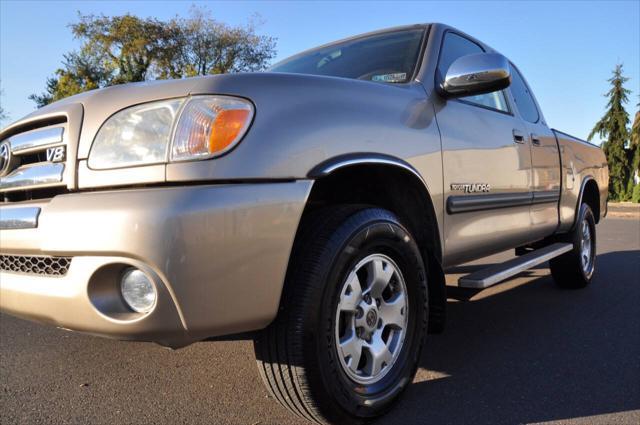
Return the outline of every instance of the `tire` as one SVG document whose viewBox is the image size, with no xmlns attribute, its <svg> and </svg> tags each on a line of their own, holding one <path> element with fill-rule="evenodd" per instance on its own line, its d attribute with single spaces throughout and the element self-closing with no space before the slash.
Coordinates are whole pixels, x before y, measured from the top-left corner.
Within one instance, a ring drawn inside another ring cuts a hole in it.
<svg viewBox="0 0 640 425">
<path fill-rule="evenodd" d="M 383 209 L 356 207 L 331 207 L 305 219 L 295 243 L 282 297 L 280 310 L 274 322 L 256 337 L 254 344 L 258 369 L 266 387 L 273 397 L 295 414 L 310 421 L 320 423 L 362 423 L 384 414 L 412 380 L 416 372 L 428 323 L 428 297 L 425 267 L 414 239 L 393 214 Z M 362 361 L 355 364 L 357 347 L 369 347 L 360 351 Z M 381 324 L 381 319 L 387 320 L 401 325 Z M 380 341 L 388 348 L 387 352 L 381 349 Z M 353 357 L 345 356 L 345 352 L 355 353 Z M 405 309 L 401 308 L 400 300 L 405 301 Z M 359 297 L 358 282 L 362 288 Z"/>
<path fill-rule="evenodd" d="M 565 242 L 574 244 L 572 250 L 554 259 L 550 260 L 550 267 L 553 278 L 555 282 L 559 287 L 571 289 L 577 289 L 586 287 L 592 280 L 595 271 L 596 255 L 596 232 L 595 219 L 591 209 L 585 202 L 580 207 L 577 221 L 574 229 L 563 238 Z"/>
</svg>

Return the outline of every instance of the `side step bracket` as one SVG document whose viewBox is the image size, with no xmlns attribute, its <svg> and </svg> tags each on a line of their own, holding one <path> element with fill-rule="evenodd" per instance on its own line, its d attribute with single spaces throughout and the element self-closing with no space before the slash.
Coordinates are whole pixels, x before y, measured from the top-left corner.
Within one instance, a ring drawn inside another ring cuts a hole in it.
<svg viewBox="0 0 640 425">
<path fill-rule="evenodd" d="M 568 243 L 555 243 L 543 248 L 538 249 L 527 254 L 507 261 L 503 263 L 494 265 L 462 277 L 458 281 L 458 286 L 465 288 L 483 289 L 496 284 L 514 276 L 522 272 L 563 254 L 573 249 L 573 245 Z"/>
</svg>

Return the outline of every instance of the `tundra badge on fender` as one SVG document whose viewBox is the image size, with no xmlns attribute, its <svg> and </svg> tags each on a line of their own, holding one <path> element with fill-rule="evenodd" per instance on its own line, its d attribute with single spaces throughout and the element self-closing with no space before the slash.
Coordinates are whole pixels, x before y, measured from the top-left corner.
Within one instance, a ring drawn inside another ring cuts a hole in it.
<svg viewBox="0 0 640 425">
<path fill-rule="evenodd" d="M 465 193 L 490 192 L 491 188 L 490 184 L 486 183 L 451 183 L 450 187 L 452 191 L 462 191 Z"/>
</svg>

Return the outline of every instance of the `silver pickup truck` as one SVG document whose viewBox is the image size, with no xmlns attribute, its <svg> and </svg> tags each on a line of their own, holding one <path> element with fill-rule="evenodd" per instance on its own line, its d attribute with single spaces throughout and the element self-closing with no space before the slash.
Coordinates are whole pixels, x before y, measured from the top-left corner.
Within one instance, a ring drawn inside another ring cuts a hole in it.
<svg viewBox="0 0 640 425">
<path fill-rule="evenodd" d="M 412 381 L 427 333 L 444 330 L 446 301 L 445 272 L 449 267 L 514 248 L 515 259 L 460 278 L 458 286 L 480 290 L 548 260 L 555 284 L 563 288 L 583 288 L 591 282 L 595 266 L 596 224 L 606 213 L 608 169 L 601 149 L 548 127 L 528 84 L 514 64 L 480 41 L 444 24 L 427 24 L 383 30 L 324 45 L 282 61 L 266 72 L 123 85 L 81 94 L 52 104 L 8 126 L 0 134 L 0 308 L 6 313 L 76 331 L 120 339 L 151 341 L 175 348 L 206 339 L 243 335 L 254 340 L 259 373 L 272 396 L 298 416 L 317 422 L 360 423 L 382 415 Z"/>
</svg>

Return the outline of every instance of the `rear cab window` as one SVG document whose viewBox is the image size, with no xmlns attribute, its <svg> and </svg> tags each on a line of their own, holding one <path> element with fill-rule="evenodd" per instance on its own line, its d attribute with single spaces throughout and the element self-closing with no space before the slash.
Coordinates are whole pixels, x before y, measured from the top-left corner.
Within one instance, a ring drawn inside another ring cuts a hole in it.
<svg viewBox="0 0 640 425">
<path fill-rule="evenodd" d="M 406 83 L 412 79 L 417 67 L 426 32 L 425 28 L 398 30 L 359 38 L 329 45 L 293 56 L 274 65 L 269 71 L 331 76 L 389 83 Z"/>
<path fill-rule="evenodd" d="M 460 57 L 484 52 L 481 46 L 470 40 L 453 32 L 446 32 L 443 41 L 439 57 L 437 69 L 437 77 L 439 82 L 444 80 L 447 71 L 453 62 Z M 460 98 L 459 100 L 483 107 L 503 112 L 510 113 L 509 108 L 503 91 L 497 91 L 491 93 Z"/>
</svg>

